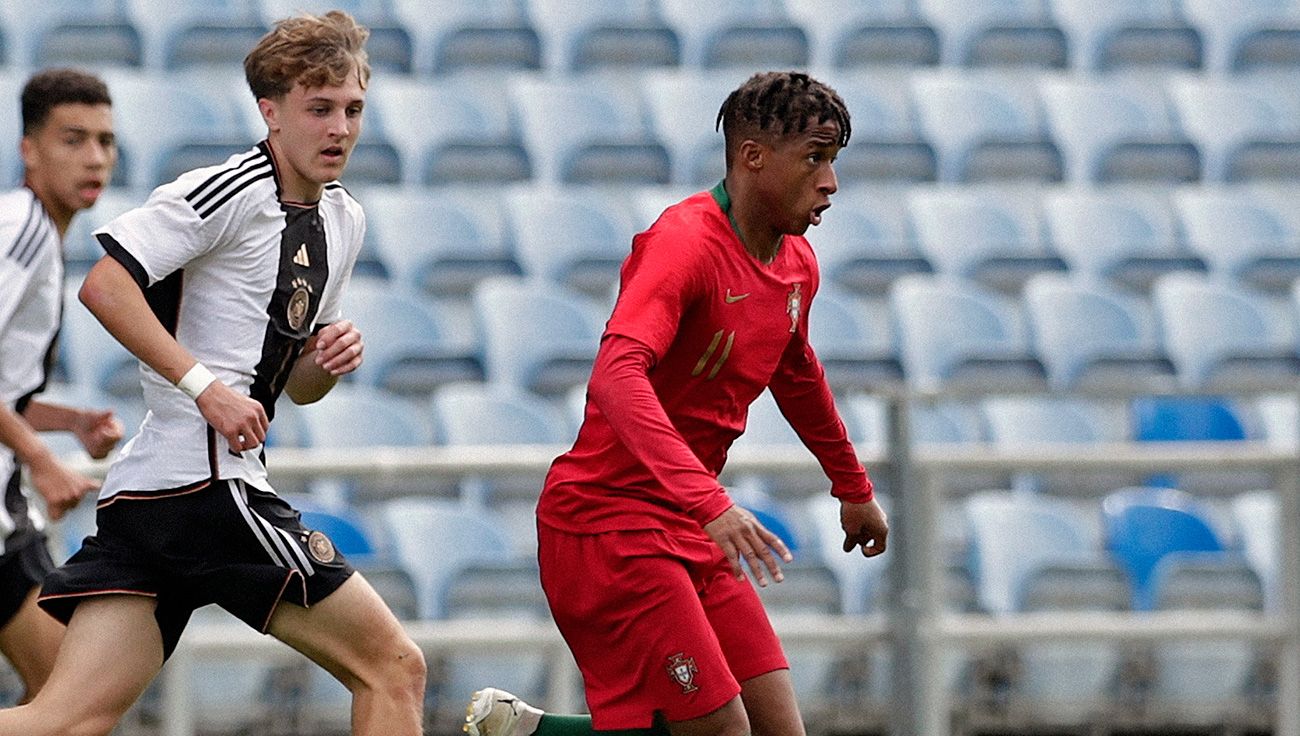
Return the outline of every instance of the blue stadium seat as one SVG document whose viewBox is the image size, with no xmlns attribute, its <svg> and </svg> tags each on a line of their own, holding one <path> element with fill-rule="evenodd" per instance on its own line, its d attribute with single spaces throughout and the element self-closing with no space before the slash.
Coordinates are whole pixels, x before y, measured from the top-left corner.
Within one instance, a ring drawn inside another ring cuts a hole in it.
<svg viewBox="0 0 1300 736">
<path fill-rule="evenodd" d="M 602 318 L 588 301 L 558 284 L 506 277 L 492 277 L 478 283 L 472 296 L 474 312 L 483 340 L 487 381 L 509 384 L 543 394 L 559 394 L 588 379 L 601 332 Z"/>
<path fill-rule="evenodd" d="M 823 283 L 814 301 L 809 320 L 809 338 L 825 370 L 827 380 L 837 393 L 842 390 L 899 387 L 902 382 L 902 370 L 892 335 L 873 331 L 866 314 L 870 306 Z"/>
<path fill-rule="evenodd" d="M 1259 490 L 1239 494 L 1230 500 L 1230 510 L 1243 555 L 1260 580 L 1264 588 L 1265 608 L 1270 611 L 1280 611 L 1283 607 L 1280 588 L 1281 526 L 1277 494 L 1273 491 Z"/>
<path fill-rule="evenodd" d="M 1063 32 L 1055 23 L 1045 2 L 1033 0 L 916 0 L 922 16 L 938 31 L 941 44 L 941 63 L 948 66 L 1018 66 L 1064 68 L 1068 62 L 1067 51 L 1068 42 Z"/>
<path fill-rule="evenodd" d="M 522 136 L 534 166 L 536 181 L 550 184 L 667 184 L 671 177 L 668 153 L 645 124 L 636 93 L 625 86 L 601 82 L 596 79 L 549 81 L 530 78 L 514 78 L 507 89 L 521 124 Z"/>
<path fill-rule="evenodd" d="M 504 232 L 504 224 L 496 198 L 491 192 L 462 189 L 433 189 L 413 187 L 373 187 L 360 194 L 367 216 L 367 241 L 389 275 L 400 287 L 436 297 L 456 298 L 466 296 L 480 279 L 495 275 L 517 275 L 522 272 Z"/>
<path fill-rule="evenodd" d="M 241 66 L 243 58 L 268 28 L 259 16 L 260 3 L 256 0 L 123 0 L 144 37 L 146 66 L 155 69 L 214 65 L 233 69 Z"/>
<path fill-rule="evenodd" d="M 1171 488 L 1132 487 L 1112 491 L 1103 501 L 1103 530 L 1106 548 L 1129 574 L 1133 587 L 1133 610 L 1152 610 L 1159 602 L 1156 569 L 1161 560 L 1172 553 L 1187 552 L 1220 552 L 1224 550 L 1223 542 L 1211 525 L 1206 510 L 1186 493 Z"/>
<path fill-rule="evenodd" d="M 1100 189 L 1071 187 L 1048 192 L 1043 199 L 1043 210 L 1048 237 L 1054 250 L 1062 256 L 1073 274 L 1107 280 L 1117 285 L 1146 292 L 1156 277 L 1171 271 L 1205 271 L 1206 263 L 1183 244 L 1167 194 L 1145 188 L 1116 186 Z"/>
<path fill-rule="evenodd" d="M 1042 238 L 1042 226 L 1036 193 L 1032 190 L 991 186 L 915 188 L 908 193 L 909 212 L 918 247 L 941 275 L 972 279 L 999 289 L 1016 290 L 1034 273 L 1065 270 L 1065 264 Z"/>
<path fill-rule="evenodd" d="M 1212 390 L 1242 390 L 1250 388 L 1287 389 L 1300 375 L 1300 360 L 1289 319 L 1279 316 L 1285 313 L 1281 308 L 1273 309 L 1263 295 L 1226 282 L 1189 274 L 1171 274 L 1158 279 L 1153 290 L 1153 299 L 1162 328 L 1164 344 L 1184 387 Z"/>
<path fill-rule="evenodd" d="M 666 25 L 651 0 L 529 0 L 530 14 L 541 34 L 546 57 L 545 66 L 554 72 L 580 72 L 602 69 L 640 69 L 678 66 L 681 58 L 681 43 L 675 31 Z"/>
<path fill-rule="evenodd" d="M 936 181 L 938 168 L 937 155 L 930 142 L 922 137 L 914 113 L 910 86 L 906 77 L 895 74 L 878 74 L 868 70 L 829 70 L 815 72 L 815 76 L 834 87 L 843 99 L 851 117 L 853 132 L 851 144 L 840 151 L 835 163 L 836 175 L 842 184 L 861 182 L 879 182 L 883 184 L 901 184 Z"/>
<path fill-rule="evenodd" d="M 791 23 L 780 0 L 719 0 L 704 4 L 687 0 L 659 0 L 659 8 L 664 17 L 677 32 L 682 42 L 682 61 L 685 66 L 711 68 L 776 68 L 803 67 L 808 64 L 810 55 L 808 38 L 803 29 Z"/>
<path fill-rule="evenodd" d="M 803 27 L 811 42 L 811 62 L 814 67 L 908 67 L 931 66 L 939 63 L 939 39 L 935 29 L 920 18 L 912 0 L 880 0 L 866 4 L 855 0 L 800 0 L 786 3 L 787 11 L 793 20 Z"/>
<path fill-rule="evenodd" d="M 922 133 L 938 153 L 939 164 L 938 179 L 943 182 L 1020 181 L 1050 182 L 1062 180 L 1064 174 L 1061 154 L 1053 142 L 1047 139 L 1034 83 L 1022 75 L 964 70 L 945 70 L 912 76 L 912 93 Z"/>
<path fill-rule="evenodd" d="M 1039 359 L 1031 351 L 1021 316 L 1014 305 L 972 283 L 956 279 L 905 275 L 895 282 L 890 293 L 890 303 L 907 384 L 913 388 L 927 390 L 943 387 L 989 390 L 999 386 L 1021 390 L 1036 386 L 1045 387 L 1046 373 Z"/>
<path fill-rule="evenodd" d="M 877 187 L 847 187 L 832 197 L 833 209 L 826 214 L 821 224 L 805 233 L 815 250 L 823 283 L 866 297 L 882 295 L 896 277 L 910 273 L 930 273 L 934 268 L 918 249 L 909 226 L 904 200 L 895 188 Z"/>
<path fill-rule="evenodd" d="M 1132 182 L 1170 184 L 1198 181 L 1201 174 L 1200 153 L 1178 128 L 1171 105 L 1160 83 L 1139 77 L 1095 78 L 1065 76 L 1060 78 L 1045 78 L 1040 81 L 1040 93 L 1045 107 L 1049 130 L 1064 157 L 1067 181 L 1073 184 Z"/>
<path fill-rule="evenodd" d="M 1295 217 L 1294 197 L 1285 190 L 1271 191 L 1267 188 L 1205 188 L 1183 188 L 1175 193 L 1173 203 L 1189 248 L 1208 263 L 1211 273 L 1273 292 L 1287 290 L 1300 274 L 1300 218 Z"/>
<path fill-rule="evenodd" d="M 39 2 L 8 2 L 0 5 L 0 18 L 7 29 L 8 56 L 12 65 L 19 68 L 74 65 L 101 68 L 105 65 L 129 67 L 139 67 L 144 59 L 140 32 L 127 16 L 119 0 L 43 0 Z"/>
<path fill-rule="evenodd" d="M 1177 0 L 1092 0 L 1086 3 L 1075 0 L 1051 0 L 1052 15 L 1068 34 L 1071 68 L 1082 71 L 1200 69 L 1203 57 L 1203 44 L 1199 33 L 1182 18 Z"/>
<path fill-rule="evenodd" d="M 395 11 L 415 37 L 416 73 L 451 74 L 464 72 L 491 73 L 540 69 L 542 65 L 541 41 L 538 32 L 529 19 L 525 2 L 521 0 L 481 0 L 474 2 L 459 0 L 391 0 Z"/>
<path fill-rule="evenodd" d="M 1300 94 L 1291 85 L 1279 84 L 1277 79 L 1230 80 L 1183 76 L 1169 79 L 1170 95 L 1176 105 L 1181 127 L 1197 145 L 1203 156 L 1205 182 L 1232 182 L 1258 180 L 1294 181 L 1300 177 L 1300 124 L 1294 117 L 1300 110 Z"/>
<path fill-rule="evenodd" d="M 641 93 L 655 138 L 663 143 L 672 158 L 671 182 L 676 185 L 710 187 L 725 176 L 724 142 L 722 133 L 714 129 L 718 112 L 728 95 L 746 79 L 743 73 L 727 71 L 676 70 L 649 71 L 642 76 Z"/>
<path fill-rule="evenodd" d="M 318 14 L 337 9 L 348 13 L 369 29 L 370 34 L 366 42 L 366 52 L 372 69 L 401 73 L 410 73 L 413 68 L 413 39 L 402 22 L 394 13 L 389 0 L 260 0 L 263 18 L 268 24 L 304 12 Z"/>
<path fill-rule="evenodd" d="M 1056 274 L 1039 274 L 1025 283 L 1023 297 L 1035 348 L 1047 370 L 1051 385 L 1058 390 L 1083 389 L 1116 389 L 1126 393 L 1148 390 L 1169 390 L 1176 387 L 1175 368 L 1160 346 L 1150 305 L 1139 299 L 1116 291 L 1098 283 Z"/>
<path fill-rule="evenodd" d="M 1135 440 L 1156 442 L 1190 440 L 1241 440 L 1248 438 L 1240 410 L 1233 403 L 1217 397 L 1139 397 L 1133 401 L 1133 432 Z"/>
<path fill-rule="evenodd" d="M 404 182 L 409 185 L 494 184 L 527 180 L 532 176 L 530 160 L 512 124 L 509 106 L 504 96 L 484 93 L 474 80 L 460 78 L 442 79 L 433 82 L 414 78 L 396 77 L 384 79 L 367 90 L 369 110 L 378 114 L 367 124 L 379 126 L 385 138 L 402 151 Z"/>
<path fill-rule="evenodd" d="M 1200 33 L 1205 41 L 1205 66 L 1207 70 L 1218 73 L 1234 72 L 1271 67 L 1300 68 L 1300 12 L 1292 0 L 1237 0 L 1233 2 L 1218 0 L 1181 0 L 1180 11 Z"/>
<path fill-rule="evenodd" d="M 556 189 L 536 187 L 512 191 L 504 198 L 506 222 L 515 245 L 516 254 L 526 276 L 556 283 L 598 297 L 608 295 L 618 282 L 620 265 L 630 252 L 632 238 L 636 231 L 625 203 L 621 198 L 598 189 Z"/>
<path fill-rule="evenodd" d="M 426 395 L 440 385 L 451 382 L 483 379 L 484 371 L 476 346 L 459 344 L 443 326 L 439 315 L 428 301 L 405 289 L 381 282 L 354 280 L 346 292 L 343 310 L 344 317 L 353 321 L 362 334 L 365 342 L 365 360 L 353 375 L 359 383 L 397 394 L 415 396 Z"/>
</svg>

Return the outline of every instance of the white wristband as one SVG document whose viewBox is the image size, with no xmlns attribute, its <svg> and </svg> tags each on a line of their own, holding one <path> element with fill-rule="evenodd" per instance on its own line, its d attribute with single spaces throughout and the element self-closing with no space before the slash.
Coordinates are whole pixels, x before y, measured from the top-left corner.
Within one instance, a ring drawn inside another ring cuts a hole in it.
<svg viewBox="0 0 1300 736">
<path fill-rule="evenodd" d="M 193 400 L 197 400 L 198 396 L 212 383 L 216 380 L 214 374 L 201 363 L 196 362 L 194 366 L 177 382 L 176 386 Z"/>
</svg>

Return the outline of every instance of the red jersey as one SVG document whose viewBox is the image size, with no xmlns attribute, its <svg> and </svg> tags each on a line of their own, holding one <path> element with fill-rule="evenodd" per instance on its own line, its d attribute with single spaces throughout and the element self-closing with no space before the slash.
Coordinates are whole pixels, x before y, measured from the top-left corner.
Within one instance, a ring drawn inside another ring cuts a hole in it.
<svg viewBox="0 0 1300 736">
<path fill-rule="evenodd" d="M 584 420 L 573 448 L 553 462 L 537 508 L 541 523 L 573 534 L 635 529 L 698 530 L 733 504 L 717 480 L 732 442 L 743 432 L 750 403 L 769 387 L 790 424 L 814 453 L 830 479 L 834 496 L 861 503 L 872 498 L 871 484 L 856 457 L 835 407 L 821 366 L 808 343 L 808 309 L 820 283 L 815 258 L 805 237 L 786 235 L 771 264 L 764 264 L 747 251 L 729 221 L 727 195 L 721 184 L 711 192 L 701 192 L 666 210 L 648 231 L 638 234 L 622 267 L 619 297 L 606 327 L 588 394 Z"/>
</svg>

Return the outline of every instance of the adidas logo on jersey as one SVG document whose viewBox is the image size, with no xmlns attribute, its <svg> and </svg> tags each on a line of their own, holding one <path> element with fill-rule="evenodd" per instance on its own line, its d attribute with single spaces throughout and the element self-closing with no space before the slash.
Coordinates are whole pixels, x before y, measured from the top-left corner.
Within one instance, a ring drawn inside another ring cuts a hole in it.
<svg viewBox="0 0 1300 736">
<path fill-rule="evenodd" d="M 294 263 L 305 268 L 311 267 L 306 244 L 304 242 L 300 247 L 293 259 Z"/>
</svg>

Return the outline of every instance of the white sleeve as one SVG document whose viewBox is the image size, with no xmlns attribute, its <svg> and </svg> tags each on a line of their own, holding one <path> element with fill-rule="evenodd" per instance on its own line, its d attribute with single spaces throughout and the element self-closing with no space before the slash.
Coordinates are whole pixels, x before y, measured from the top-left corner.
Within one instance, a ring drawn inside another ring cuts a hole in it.
<svg viewBox="0 0 1300 736">
<path fill-rule="evenodd" d="M 38 270 L 34 265 L 26 268 L 18 261 L 13 258 L 3 254 L 12 244 L 12 240 L 0 240 L 0 264 L 0 335 L 4 334 L 18 309 L 26 297 Z"/>
<path fill-rule="evenodd" d="M 178 181 L 155 189 L 143 205 L 123 214 L 95 232 L 102 246 L 126 266 L 143 286 L 149 286 L 165 278 L 214 247 L 225 225 L 239 208 L 235 206 L 222 207 L 203 219 L 183 194 L 193 184 Z M 119 249 L 133 260 L 137 269 L 125 261 Z"/>
<path fill-rule="evenodd" d="M 319 328 L 338 321 L 343 318 L 342 309 L 343 297 L 346 293 L 364 238 L 366 224 L 364 212 L 359 205 L 350 209 L 355 214 L 351 242 L 346 244 L 346 259 L 339 270 L 337 279 L 331 278 L 331 287 L 317 314 L 315 327 Z"/>
</svg>

